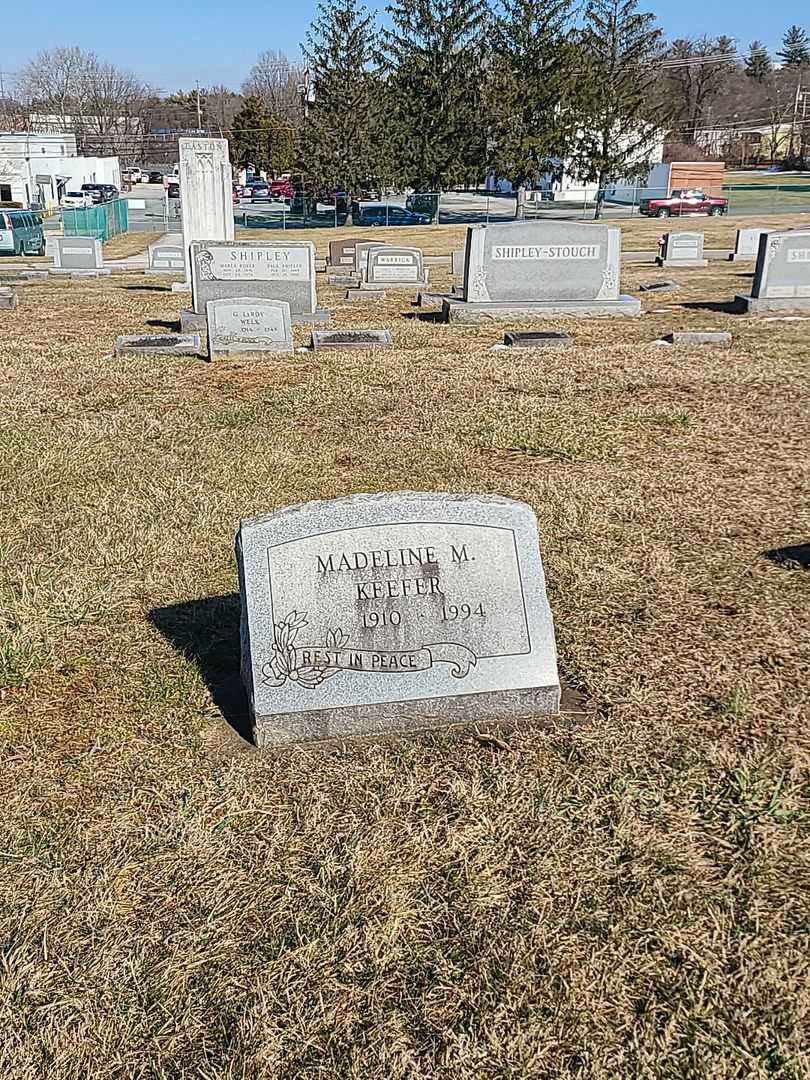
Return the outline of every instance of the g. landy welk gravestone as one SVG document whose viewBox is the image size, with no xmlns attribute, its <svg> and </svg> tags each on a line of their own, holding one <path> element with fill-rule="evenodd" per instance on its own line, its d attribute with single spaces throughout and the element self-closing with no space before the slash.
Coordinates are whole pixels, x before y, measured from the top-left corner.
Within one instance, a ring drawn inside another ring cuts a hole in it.
<svg viewBox="0 0 810 1080">
<path fill-rule="evenodd" d="M 738 294 L 736 298 L 737 305 L 741 310 L 753 313 L 763 311 L 788 310 L 810 310 L 810 229 L 783 232 L 772 232 L 761 237 L 751 295 Z"/>
<path fill-rule="evenodd" d="M 509 318 L 520 319 L 543 318 L 556 314 L 583 315 L 635 315 L 641 312 L 640 300 L 620 295 L 621 232 L 615 226 L 562 222 L 525 222 L 502 225 L 473 226 L 467 229 L 462 297 L 446 299 L 442 307 L 447 321 L 470 322 Z"/>
<path fill-rule="evenodd" d="M 292 352 L 293 346 L 289 303 L 281 301 L 250 297 L 237 298 L 208 301 L 206 307 L 209 359 L 213 359 L 217 354 L 238 353 L 269 353 L 282 354 Z"/>
<path fill-rule="evenodd" d="M 457 722 L 523 717 L 559 711 L 560 692 L 552 618 L 548 604 L 534 512 L 524 503 L 498 497 L 409 492 L 360 496 L 305 504 L 241 521 L 236 546 L 242 604 L 242 671 L 258 746 L 369 733 L 394 732 Z"/>
</svg>

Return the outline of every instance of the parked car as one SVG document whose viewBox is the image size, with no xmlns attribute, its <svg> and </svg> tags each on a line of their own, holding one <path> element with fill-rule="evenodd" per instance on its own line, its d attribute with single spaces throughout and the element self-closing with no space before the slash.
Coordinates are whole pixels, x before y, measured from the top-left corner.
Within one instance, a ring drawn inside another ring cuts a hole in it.
<svg viewBox="0 0 810 1080">
<path fill-rule="evenodd" d="M 425 214 L 419 214 L 397 206 L 384 205 L 361 206 L 353 215 L 355 225 L 371 226 L 420 225 L 430 224 L 431 220 L 430 216 Z"/>
<path fill-rule="evenodd" d="M 271 181 L 269 186 L 270 192 L 274 197 L 286 199 L 292 199 L 294 192 L 294 187 L 290 179 L 280 179 Z"/>
<path fill-rule="evenodd" d="M 0 254 L 25 255 L 45 255 L 45 241 L 41 217 L 37 213 L 27 210 L 8 209 L 0 211 Z"/>
<path fill-rule="evenodd" d="M 173 199 L 180 199 L 180 185 L 178 181 L 169 181 L 166 187 L 166 193 L 168 198 Z"/>
<path fill-rule="evenodd" d="M 646 216 L 665 217 L 695 214 L 706 214 L 717 216 L 727 213 L 729 200 L 720 197 L 708 196 L 700 189 L 677 189 L 667 198 L 653 199 L 642 199 L 639 204 L 639 213 Z"/>
<path fill-rule="evenodd" d="M 162 171 L 156 170 L 151 170 L 148 174 L 148 183 L 153 184 L 163 184 L 163 175 Z"/>
<path fill-rule="evenodd" d="M 75 209 L 92 207 L 94 201 L 90 192 L 86 191 L 74 191 L 66 191 L 61 198 L 60 203 L 61 207 L 66 209 L 69 208 Z"/>
<path fill-rule="evenodd" d="M 271 196 L 270 189 L 268 183 L 264 181 L 254 181 L 251 185 L 251 193 L 250 197 L 252 201 L 265 201 L 270 200 Z"/>
<path fill-rule="evenodd" d="M 128 178 L 131 184 L 137 184 L 142 182 L 144 177 L 142 170 L 138 166 L 125 171 L 124 176 Z"/>
<path fill-rule="evenodd" d="M 94 183 L 86 183 L 81 186 L 81 191 L 89 194 L 92 198 L 93 203 L 97 204 L 103 202 L 103 185 Z"/>
</svg>

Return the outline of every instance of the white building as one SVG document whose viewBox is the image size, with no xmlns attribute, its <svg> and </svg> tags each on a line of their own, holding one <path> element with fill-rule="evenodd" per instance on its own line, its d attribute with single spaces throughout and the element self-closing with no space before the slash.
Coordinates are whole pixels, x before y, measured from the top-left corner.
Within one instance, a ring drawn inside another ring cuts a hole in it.
<svg viewBox="0 0 810 1080">
<path fill-rule="evenodd" d="M 0 202 L 17 202 L 28 208 L 33 203 L 46 210 L 56 209 L 65 190 L 77 190 L 85 183 L 109 183 L 121 188 L 120 164 L 117 157 L 99 158 L 85 158 L 77 156 L 76 138 L 72 133 L 0 133 Z"/>
</svg>

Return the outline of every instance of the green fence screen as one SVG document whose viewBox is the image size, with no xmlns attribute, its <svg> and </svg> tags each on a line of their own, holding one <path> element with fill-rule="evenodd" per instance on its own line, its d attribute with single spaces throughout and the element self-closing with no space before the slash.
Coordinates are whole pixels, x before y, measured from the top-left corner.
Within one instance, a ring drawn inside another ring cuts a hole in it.
<svg viewBox="0 0 810 1080">
<path fill-rule="evenodd" d="M 119 199 L 103 203 L 85 209 L 66 209 L 62 211 L 63 230 L 65 235 L 74 235 L 89 236 L 105 241 L 114 236 L 128 231 L 128 205 L 125 199 Z"/>
</svg>

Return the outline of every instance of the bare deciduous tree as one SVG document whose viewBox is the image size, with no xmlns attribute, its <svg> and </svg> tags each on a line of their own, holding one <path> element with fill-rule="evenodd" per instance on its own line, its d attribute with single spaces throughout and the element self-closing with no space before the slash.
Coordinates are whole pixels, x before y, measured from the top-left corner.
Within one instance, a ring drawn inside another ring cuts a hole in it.
<svg viewBox="0 0 810 1080">
<path fill-rule="evenodd" d="M 273 49 L 261 52 L 242 86 L 242 95 L 257 97 L 262 101 L 268 112 L 275 116 L 294 123 L 302 119 L 303 112 L 299 88 L 303 81 L 304 76 L 301 67 L 293 62 L 282 52 Z"/>
<path fill-rule="evenodd" d="M 32 122 L 75 133 L 80 150 L 94 154 L 122 153 L 126 157 L 134 156 L 143 131 L 143 122 L 150 100 L 150 90 L 133 75 L 99 59 L 94 53 L 84 51 L 74 46 L 40 52 L 21 72 L 18 82 L 19 95 L 35 118 Z"/>
</svg>

